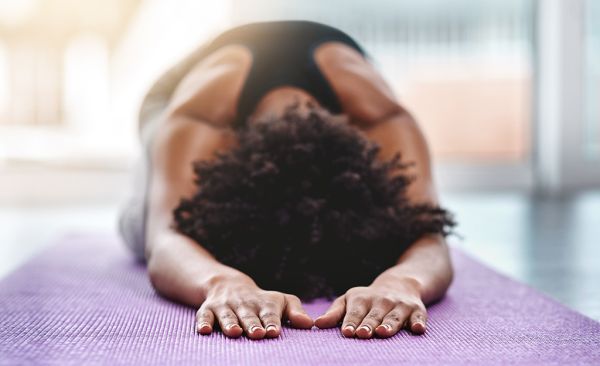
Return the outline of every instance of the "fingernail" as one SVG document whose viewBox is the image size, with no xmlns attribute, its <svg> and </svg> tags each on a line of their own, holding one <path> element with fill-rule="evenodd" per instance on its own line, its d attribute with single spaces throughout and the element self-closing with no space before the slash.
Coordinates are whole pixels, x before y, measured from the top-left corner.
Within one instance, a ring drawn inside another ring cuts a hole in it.
<svg viewBox="0 0 600 366">
<path fill-rule="evenodd" d="M 391 331 L 391 326 L 388 324 L 382 324 L 377 327 L 377 328 L 381 327 L 385 329 L 387 331 Z"/>
<path fill-rule="evenodd" d="M 199 324 L 198 327 L 199 330 L 208 330 L 210 329 L 210 325 L 208 323 L 204 322 L 203 322 Z"/>
<path fill-rule="evenodd" d="M 363 329 L 367 331 L 369 333 L 371 333 L 371 328 L 369 326 L 365 325 L 362 326 L 358 329 Z"/>
<path fill-rule="evenodd" d="M 239 325 L 236 324 L 229 324 L 227 327 L 228 330 L 231 330 L 235 327 Z"/>
<path fill-rule="evenodd" d="M 425 324 L 420 322 L 414 322 L 412 328 L 418 331 L 424 331 L 425 329 Z"/>
<path fill-rule="evenodd" d="M 259 330 L 260 329 L 262 328 L 259 326 L 255 326 L 257 325 L 253 326 L 252 326 L 250 330 L 251 333 L 253 333 Z"/>
<path fill-rule="evenodd" d="M 276 326 L 274 325 L 270 325 L 266 327 L 266 331 L 268 332 L 271 331 L 276 331 Z"/>
<path fill-rule="evenodd" d="M 354 326 L 350 325 L 347 325 L 344 329 L 345 331 L 354 332 L 355 329 Z"/>
</svg>

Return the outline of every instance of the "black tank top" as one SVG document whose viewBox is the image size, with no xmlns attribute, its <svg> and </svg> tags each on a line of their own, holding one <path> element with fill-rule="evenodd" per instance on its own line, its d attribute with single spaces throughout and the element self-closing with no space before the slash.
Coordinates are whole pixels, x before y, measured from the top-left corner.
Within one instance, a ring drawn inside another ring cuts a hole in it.
<svg viewBox="0 0 600 366">
<path fill-rule="evenodd" d="M 307 21 L 275 21 L 269 22 L 252 23 L 236 27 L 225 32 L 218 36 L 208 45 L 205 54 L 227 45 L 239 44 L 248 48 L 252 55 L 252 65 L 241 91 L 237 107 L 237 117 L 234 123 L 234 127 L 244 126 L 247 119 L 263 96 L 274 88 L 282 86 L 293 86 L 303 89 L 312 96 L 326 109 L 335 114 L 341 113 L 341 107 L 338 99 L 327 80 L 319 69 L 314 59 L 314 50 L 322 43 L 332 41 L 340 42 L 349 46 L 366 56 L 365 52 L 350 36 L 335 28 L 318 23 Z"/>
</svg>

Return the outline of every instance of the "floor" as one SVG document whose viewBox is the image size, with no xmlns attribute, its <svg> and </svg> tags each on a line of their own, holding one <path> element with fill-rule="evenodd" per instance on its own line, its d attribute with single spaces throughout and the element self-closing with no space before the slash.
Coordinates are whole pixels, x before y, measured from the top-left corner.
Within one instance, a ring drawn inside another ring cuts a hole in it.
<svg viewBox="0 0 600 366">
<path fill-rule="evenodd" d="M 590 317 L 600 321 L 600 229 L 600 190 L 571 195 L 556 199 L 545 198 L 513 193 L 447 195 L 445 200 L 448 207 L 453 208 L 460 223 L 459 231 L 465 237 L 455 244 L 497 270 L 538 289 L 566 305 Z"/>
<path fill-rule="evenodd" d="M 600 190 L 554 199 L 541 198 L 519 193 L 448 193 L 443 195 L 445 204 L 455 212 L 460 225 L 457 230 L 462 237 L 450 238 L 452 244 L 463 249 L 475 257 L 504 274 L 533 286 L 564 304 L 590 317 L 600 321 L 600 248 L 598 241 L 600 237 Z M 0 207 L 0 278 L 56 240 L 63 234 L 70 231 L 87 231 L 106 232 L 115 230 L 118 203 L 109 200 L 103 203 L 80 205 L 5 205 Z"/>
</svg>

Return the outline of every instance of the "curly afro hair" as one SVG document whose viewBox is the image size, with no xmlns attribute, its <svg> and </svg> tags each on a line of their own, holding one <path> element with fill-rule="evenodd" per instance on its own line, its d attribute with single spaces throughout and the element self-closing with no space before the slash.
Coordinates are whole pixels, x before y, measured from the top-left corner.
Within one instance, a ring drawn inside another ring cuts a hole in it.
<svg viewBox="0 0 600 366">
<path fill-rule="evenodd" d="M 306 300 L 318 297 L 336 297 L 352 287 L 369 285 L 381 272 L 395 264 L 401 254 L 422 235 L 430 233 L 449 235 L 455 223 L 448 210 L 428 204 L 410 204 L 405 196 L 406 188 L 414 178 L 401 173 L 409 164 L 401 163 L 399 153 L 392 159 L 384 162 L 375 160 L 380 146 L 368 140 L 354 128 L 313 107 L 309 108 L 308 115 L 299 113 L 296 107 L 288 108 L 283 117 L 259 120 L 238 129 L 239 145 L 229 151 L 215 154 L 214 159 L 194 162 L 198 192 L 191 199 L 183 199 L 174 211 L 176 229 L 199 243 L 214 255 L 216 259 L 249 275 L 261 288 L 293 293 Z"/>
</svg>

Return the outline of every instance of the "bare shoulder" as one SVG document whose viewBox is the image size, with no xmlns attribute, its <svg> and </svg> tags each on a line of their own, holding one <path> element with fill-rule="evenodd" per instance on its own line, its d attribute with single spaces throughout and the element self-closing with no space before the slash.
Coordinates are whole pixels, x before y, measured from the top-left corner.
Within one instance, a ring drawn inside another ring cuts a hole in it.
<svg viewBox="0 0 600 366">
<path fill-rule="evenodd" d="M 328 42 L 323 44 L 316 49 L 314 57 L 321 70 L 331 85 L 339 99 L 344 113 L 348 114 L 351 120 L 366 126 L 403 110 L 389 86 L 373 66 L 358 52 L 352 48 L 339 42 Z"/>
<path fill-rule="evenodd" d="M 163 123 L 156 129 L 154 144 L 156 147 L 182 151 L 187 149 L 192 150 L 216 150 L 220 148 L 228 148 L 235 139 L 236 133 L 229 127 L 216 126 L 205 121 L 183 115 L 167 115 Z"/>
<path fill-rule="evenodd" d="M 221 48 L 199 61 L 187 74 L 181 81 L 173 94 L 168 109 L 171 114 L 183 114 L 200 119 L 219 126 L 227 125 L 235 116 L 235 107 L 245 79 L 252 63 L 252 57 L 250 52 L 246 47 L 239 45 L 229 45 Z"/>
</svg>

